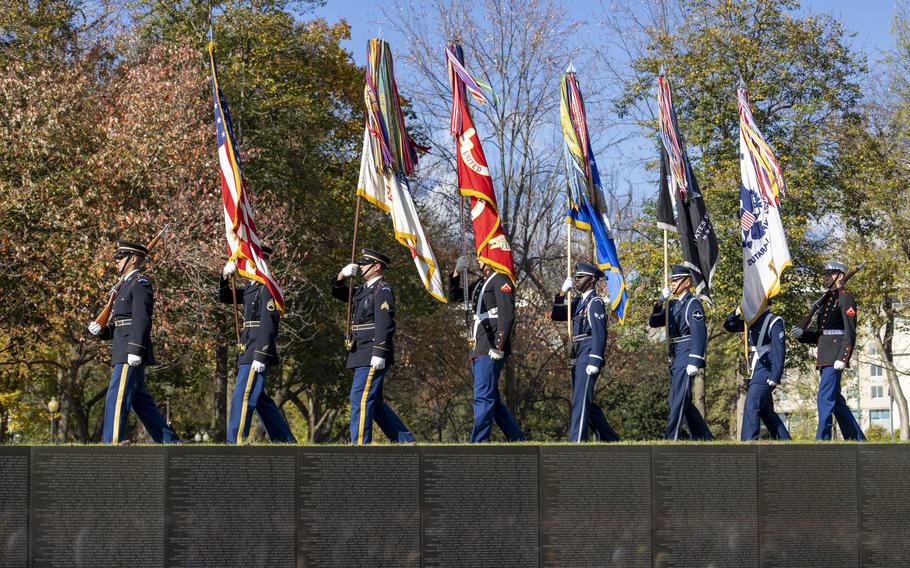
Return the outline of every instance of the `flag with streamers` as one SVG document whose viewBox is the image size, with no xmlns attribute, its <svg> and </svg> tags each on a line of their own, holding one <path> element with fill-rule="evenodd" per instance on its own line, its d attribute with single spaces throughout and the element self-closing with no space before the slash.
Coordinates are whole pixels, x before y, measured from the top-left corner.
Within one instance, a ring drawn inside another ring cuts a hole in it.
<svg viewBox="0 0 910 568">
<path fill-rule="evenodd" d="M 693 293 L 710 303 L 710 285 L 719 257 L 716 234 L 683 144 L 672 99 L 669 82 L 662 74 L 658 79 L 658 107 L 659 129 L 662 146 L 662 159 L 667 163 L 661 168 L 669 173 L 660 182 L 667 185 L 666 190 L 673 198 L 675 205 L 675 221 L 680 240 L 684 265 L 691 270 L 693 281 Z"/>
<path fill-rule="evenodd" d="M 418 162 L 417 150 L 425 150 L 411 140 L 406 128 L 394 75 L 392 55 L 387 42 L 375 38 L 369 40 L 365 90 L 366 118 L 360 175 L 357 194 L 390 214 L 395 238 L 409 250 L 421 279 L 428 292 L 436 299 L 447 302 L 435 256 L 423 230 L 410 190 L 408 179 Z"/>
<path fill-rule="evenodd" d="M 784 269 L 792 263 L 780 215 L 780 200 L 785 191 L 785 184 L 779 164 L 754 122 L 746 89 L 738 89 L 740 128 L 739 144 L 741 171 L 740 202 L 740 230 L 742 239 L 744 284 L 741 308 L 744 319 L 751 325 L 764 310 L 768 300 L 778 294 L 781 288 L 781 275 Z"/>
<path fill-rule="evenodd" d="M 502 228 L 495 194 L 486 159 L 469 110 L 466 95 L 469 91 L 476 102 L 483 104 L 488 101 L 481 88 L 489 90 L 489 86 L 474 79 L 465 68 L 461 45 L 451 45 L 446 48 L 449 76 L 453 99 L 450 126 L 450 131 L 456 141 L 457 170 L 459 193 L 469 198 L 477 258 L 497 271 L 506 275 L 515 283 L 514 262 L 510 246 Z"/>
<path fill-rule="evenodd" d="M 564 151 L 567 170 L 569 201 L 567 211 L 567 222 L 572 226 L 591 233 L 594 243 L 596 264 L 605 273 L 608 293 L 611 300 L 611 309 L 620 323 L 624 322 L 627 294 L 624 278 L 607 213 L 605 196 L 590 142 L 583 99 L 573 67 L 571 65 L 561 79 L 561 124 L 565 142 Z"/>
<path fill-rule="evenodd" d="M 282 292 L 271 272 L 261 250 L 262 244 L 255 227 L 248 189 L 244 178 L 227 103 L 218 81 L 214 45 L 210 43 L 209 50 L 219 162 L 222 190 L 222 195 L 229 260 L 235 261 L 239 273 L 246 278 L 260 282 L 268 288 L 274 299 L 279 310 L 284 313 L 284 301 Z"/>
</svg>

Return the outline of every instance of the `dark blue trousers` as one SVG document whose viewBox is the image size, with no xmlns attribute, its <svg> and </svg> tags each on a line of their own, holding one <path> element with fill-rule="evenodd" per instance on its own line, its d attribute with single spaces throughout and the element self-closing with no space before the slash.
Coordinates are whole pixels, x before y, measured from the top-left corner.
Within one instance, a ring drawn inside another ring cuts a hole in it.
<svg viewBox="0 0 910 568">
<path fill-rule="evenodd" d="M 692 402 L 692 385 L 691 378 L 687 375 L 686 370 L 688 359 L 688 350 L 676 354 L 674 361 L 670 369 L 671 386 L 669 396 L 669 415 L 666 439 L 671 440 L 677 440 L 684 419 L 687 424 L 690 436 L 694 439 L 711 440 L 713 437 L 704 419 Z"/>
<path fill-rule="evenodd" d="M 836 370 L 831 366 L 821 367 L 821 376 L 817 401 L 819 420 L 816 436 L 816 440 L 830 440 L 832 436 L 833 418 L 836 418 L 844 439 L 864 441 L 866 439 L 856 419 L 841 393 L 841 381 L 843 370 Z"/>
<path fill-rule="evenodd" d="M 568 441 L 573 442 L 589 441 L 589 427 L 593 429 L 598 440 L 611 442 L 619 440 L 619 436 L 610 425 L 601 409 L 593 400 L 596 381 L 600 374 L 592 375 L 586 375 L 586 365 L 579 362 L 573 366 L 572 375 L 572 405 L 570 429 Z M 588 353 L 584 351 L 577 357 L 577 361 L 588 361 Z"/>
<path fill-rule="evenodd" d="M 251 364 L 239 365 L 237 380 L 233 392 L 228 427 L 227 438 L 228 444 L 242 444 L 249 441 L 249 433 L 252 423 L 253 413 L 257 414 L 271 441 L 281 443 L 296 443 L 296 439 L 291 432 L 288 424 L 273 399 L 264 392 L 264 384 L 268 370 L 268 366 L 263 373 L 254 373 Z"/>
<path fill-rule="evenodd" d="M 374 420 L 390 441 L 397 443 L 414 442 L 415 438 L 391 407 L 384 401 L 383 392 L 383 383 L 388 367 L 381 370 L 376 370 L 371 367 L 357 367 L 354 371 L 354 378 L 350 395 L 351 405 L 350 431 L 352 444 L 357 445 L 369 444 L 372 440 L 372 425 Z"/>
<path fill-rule="evenodd" d="M 106 397 L 103 434 L 104 443 L 118 444 L 126 438 L 127 421 L 130 408 L 134 410 L 154 441 L 158 443 L 177 443 L 181 441 L 177 435 L 166 423 L 144 383 L 145 365 L 131 367 L 123 362 L 114 366 Z"/>
<path fill-rule="evenodd" d="M 742 441 L 757 440 L 759 436 L 761 421 L 765 425 L 773 439 L 791 440 L 791 436 L 783 422 L 774 410 L 773 401 L 773 390 L 767 382 L 769 376 L 766 372 L 756 369 L 748 385 L 744 409 L 741 437 Z"/>
<path fill-rule="evenodd" d="M 491 435 L 492 423 L 496 423 L 509 441 L 525 441 L 525 436 L 513 415 L 505 404 L 501 400 L 498 388 L 498 380 L 506 358 L 494 362 L 489 356 L 477 356 L 472 361 L 473 385 L 474 400 L 473 404 L 474 416 L 474 424 L 470 441 L 474 443 L 488 441 Z"/>
</svg>

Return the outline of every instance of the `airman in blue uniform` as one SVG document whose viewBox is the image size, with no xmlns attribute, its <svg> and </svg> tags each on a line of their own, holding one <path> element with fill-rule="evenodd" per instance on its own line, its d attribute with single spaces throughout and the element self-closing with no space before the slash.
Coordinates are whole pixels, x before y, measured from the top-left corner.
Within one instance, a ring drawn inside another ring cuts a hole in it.
<svg viewBox="0 0 910 568">
<path fill-rule="evenodd" d="M 791 437 L 783 422 L 774 410 L 773 391 L 781 382 L 783 374 L 786 350 L 785 345 L 785 328 L 783 319 L 766 308 L 748 328 L 748 341 L 750 349 L 750 358 L 749 362 L 751 374 L 748 383 L 741 432 L 741 440 L 758 440 L 761 422 L 765 424 L 772 438 L 790 441 Z M 727 331 L 733 333 L 742 333 L 745 328 L 745 323 L 738 308 L 727 317 L 724 326 Z"/>
<path fill-rule="evenodd" d="M 153 289 L 147 277 L 138 272 L 148 255 L 147 247 L 128 241 L 122 240 L 117 242 L 117 248 L 114 256 L 121 277 L 108 324 L 104 327 L 93 321 L 88 324 L 89 332 L 103 340 L 112 340 L 112 362 L 113 370 L 106 397 L 103 432 L 104 443 L 117 444 L 126 442 L 127 422 L 130 409 L 134 410 L 154 441 L 160 443 L 179 443 L 180 439 L 163 418 L 145 384 L 145 366 L 155 364 L 151 335 L 154 298 Z"/>
<path fill-rule="evenodd" d="M 568 441 L 573 442 L 588 441 L 590 427 L 600 441 L 618 441 L 619 437 L 610 425 L 601 409 L 594 401 L 595 383 L 603 369 L 608 326 L 608 308 L 609 298 L 602 298 L 596 291 L 597 281 L 605 275 L 596 265 L 580 262 L 575 265 L 574 277 L 565 281 L 560 292 L 555 297 L 550 317 L 555 321 L 566 321 L 569 311 L 566 304 L 566 293 L 574 287 L 581 295 L 572 298 L 571 308 L 572 320 L 572 383 L 571 420 Z"/>
<path fill-rule="evenodd" d="M 224 267 L 220 283 L 219 296 L 222 303 L 232 304 L 236 301 L 244 306 L 244 320 L 240 340 L 242 348 L 237 357 L 238 374 L 232 397 L 228 425 L 227 438 L 228 444 L 242 444 L 249 441 L 249 433 L 252 423 L 253 413 L 257 414 L 271 442 L 286 443 L 297 443 L 288 424 L 275 402 L 264 390 L 264 384 L 270 367 L 278 363 L 277 342 L 281 314 L 268 287 L 258 281 L 250 280 L 244 287 L 233 289 L 228 279 L 238 270 L 233 260 Z M 264 259 L 269 260 L 273 248 L 262 244 L 261 249 Z"/>
<path fill-rule="evenodd" d="M 651 328 L 665 327 L 667 321 L 664 304 L 672 294 L 678 297 L 669 301 L 669 342 L 670 369 L 669 418 L 665 439 L 678 440 L 683 419 L 688 426 L 690 436 L 694 439 L 709 440 L 713 437 L 704 419 L 692 402 L 692 381 L 700 369 L 704 368 L 707 339 L 704 308 L 700 299 L 691 293 L 692 280 L 689 269 L 681 265 L 673 265 L 671 275 L 671 288 L 664 288 L 659 300 L 655 305 L 648 322 Z"/>
<path fill-rule="evenodd" d="M 385 401 L 383 395 L 383 383 L 385 374 L 394 363 L 395 301 L 393 290 L 383 276 L 384 268 L 391 262 L 387 256 L 375 250 L 364 248 L 361 257 L 354 262 L 344 267 L 332 281 L 331 290 L 333 297 L 343 301 L 349 301 L 349 287 L 346 279 L 361 273 L 365 283 L 353 289 L 352 331 L 353 337 L 347 353 L 346 367 L 355 371 L 350 396 L 351 405 L 350 432 L 352 443 L 356 445 L 369 444 L 372 440 L 372 423 L 376 422 L 391 442 L 400 443 L 414 442 L 415 438 L 391 407 Z"/>
<path fill-rule="evenodd" d="M 830 440 L 832 436 L 833 418 L 836 418 L 844 439 L 862 441 L 866 439 L 856 419 L 841 392 L 841 380 L 844 369 L 848 367 L 856 343 L 857 311 L 855 298 L 842 287 L 847 267 L 843 262 L 832 260 L 825 263 L 825 286 L 831 291 L 822 297 L 816 320 L 816 330 L 805 330 L 795 325 L 790 333 L 801 343 L 817 345 L 817 368 L 821 374 L 817 403 L 819 421 L 816 440 Z"/>
</svg>

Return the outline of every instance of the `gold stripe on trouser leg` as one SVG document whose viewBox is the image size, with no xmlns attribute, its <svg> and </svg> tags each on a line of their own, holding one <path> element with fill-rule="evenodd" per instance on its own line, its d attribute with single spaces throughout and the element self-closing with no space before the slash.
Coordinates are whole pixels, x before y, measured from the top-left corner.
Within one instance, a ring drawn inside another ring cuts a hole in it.
<svg viewBox="0 0 910 568">
<path fill-rule="evenodd" d="M 358 438 L 358 445 L 363 445 L 363 438 L 365 422 L 365 407 L 375 368 L 371 367 L 367 377 L 360 405 L 359 427 Z"/>
<path fill-rule="evenodd" d="M 242 402 L 242 406 L 239 427 L 237 435 L 237 445 L 243 445 L 243 434 L 245 427 L 245 423 L 247 415 L 248 402 L 252 384 L 255 373 L 251 364 L 249 374 L 246 385 Z"/>
<path fill-rule="evenodd" d="M 123 395 L 124 395 L 126 377 L 129 369 L 129 364 L 123 363 L 122 368 L 115 410 L 114 422 L 113 427 L 112 444 L 119 444 L 120 422 Z"/>
</svg>

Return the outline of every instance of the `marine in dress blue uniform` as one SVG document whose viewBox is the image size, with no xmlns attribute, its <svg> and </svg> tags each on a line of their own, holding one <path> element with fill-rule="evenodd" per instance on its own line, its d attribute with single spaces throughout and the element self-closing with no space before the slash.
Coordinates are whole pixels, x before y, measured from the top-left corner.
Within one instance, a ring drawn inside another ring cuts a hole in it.
<svg viewBox="0 0 910 568">
<path fill-rule="evenodd" d="M 783 422 L 774 410 L 773 391 L 781 382 L 783 374 L 786 350 L 785 343 L 785 328 L 783 319 L 766 308 L 748 328 L 748 341 L 750 348 L 750 364 L 751 375 L 748 382 L 742 422 L 741 437 L 743 441 L 759 439 L 761 421 L 765 424 L 772 438 L 790 441 L 791 437 Z M 724 324 L 725 329 L 730 333 L 744 332 L 745 322 L 737 309 L 728 316 Z"/>
<path fill-rule="evenodd" d="M 242 348 L 237 357 L 238 376 L 234 386 L 228 423 L 227 440 L 229 444 L 242 444 L 249 441 L 249 434 L 254 413 L 258 416 L 270 440 L 277 443 L 297 443 L 285 418 L 272 398 L 265 392 L 264 387 L 269 368 L 278 363 L 277 342 L 281 314 L 268 287 L 257 281 L 250 280 L 243 288 L 233 288 L 227 279 L 236 271 L 236 264 L 231 260 L 225 267 L 220 283 L 219 296 L 222 303 L 232 304 L 236 301 L 244 307 L 244 320 L 240 340 Z M 261 250 L 267 260 L 273 251 L 268 245 L 262 245 Z"/>
<path fill-rule="evenodd" d="M 550 317 L 555 321 L 566 321 L 568 314 L 565 294 L 574 286 L 582 296 L 572 298 L 571 306 L 572 322 L 572 392 L 570 429 L 568 438 L 570 442 L 588 441 L 589 427 L 593 430 L 597 439 L 603 441 L 618 441 L 619 437 L 610 425 L 603 412 L 593 399 L 597 379 L 603 369 L 608 327 L 608 299 L 604 299 L 596 292 L 596 282 L 605 274 L 594 264 L 579 262 L 575 267 L 574 278 L 566 279 L 561 291 L 555 297 Z"/>
<path fill-rule="evenodd" d="M 373 249 L 363 248 L 361 257 L 344 268 L 332 282 L 331 289 L 333 297 L 346 302 L 349 297 L 349 287 L 346 279 L 361 272 L 365 282 L 353 290 L 352 303 L 352 341 L 348 348 L 346 367 L 355 371 L 350 395 L 351 407 L 350 432 L 352 443 L 356 445 L 369 444 L 372 440 L 372 425 L 374 420 L 391 442 L 402 443 L 414 442 L 415 438 L 395 412 L 384 400 L 383 391 L 384 376 L 394 363 L 395 301 L 393 290 L 383 276 L 384 268 L 391 262 L 387 256 Z"/>
<path fill-rule="evenodd" d="M 474 399 L 473 403 L 474 423 L 470 441 L 474 443 L 488 441 L 491 435 L 494 421 L 509 441 L 524 441 L 525 436 L 512 413 L 500 398 L 498 381 L 507 358 L 511 352 L 511 334 L 514 323 L 515 290 L 514 284 L 508 276 L 494 271 L 490 266 L 483 264 L 483 277 L 468 285 L 468 296 L 471 300 L 474 316 L 471 341 L 472 347 L 470 355 L 472 366 Z M 467 269 L 468 257 L 461 257 L 456 264 L 456 269 L 450 276 L 448 299 L 453 302 L 463 301 L 465 297 L 460 274 Z"/>
<path fill-rule="evenodd" d="M 104 417 L 103 438 L 105 443 L 116 444 L 127 441 L 127 421 L 130 408 L 134 410 L 153 440 L 159 443 L 179 443 L 180 439 L 163 418 L 145 384 L 145 366 L 155 364 L 151 335 L 154 300 L 154 292 L 148 278 L 138 272 L 148 253 L 147 247 L 128 241 L 117 241 L 117 247 L 114 257 L 117 261 L 121 278 L 108 325 L 102 327 L 94 321 L 89 324 L 89 331 L 103 340 L 112 340 L 112 375 L 107 392 Z"/>
<path fill-rule="evenodd" d="M 669 417 L 665 438 L 677 441 L 684 419 L 692 439 L 711 440 L 713 437 L 704 419 L 692 402 L 692 382 L 699 369 L 704 368 L 707 339 L 704 308 L 700 299 L 691 293 L 691 277 L 688 267 L 673 264 L 671 275 L 671 289 L 665 288 L 648 321 L 651 328 L 665 327 L 666 321 L 664 302 L 672 293 L 679 297 L 669 301 L 670 370 Z"/>
<path fill-rule="evenodd" d="M 833 418 L 836 418 L 844 439 L 865 441 L 865 436 L 841 392 L 841 382 L 843 370 L 848 367 L 855 346 L 857 309 L 855 299 L 843 287 L 843 280 L 847 267 L 841 262 L 833 260 L 825 262 L 825 284 L 831 291 L 820 299 L 822 303 L 817 314 L 814 330 L 803 330 L 798 326 L 792 327 L 792 334 L 799 342 L 817 345 L 817 368 L 821 374 L 817 403 L 819 421 L 816 440 L 830 440 L 832 436 Z"/>
</svg>

